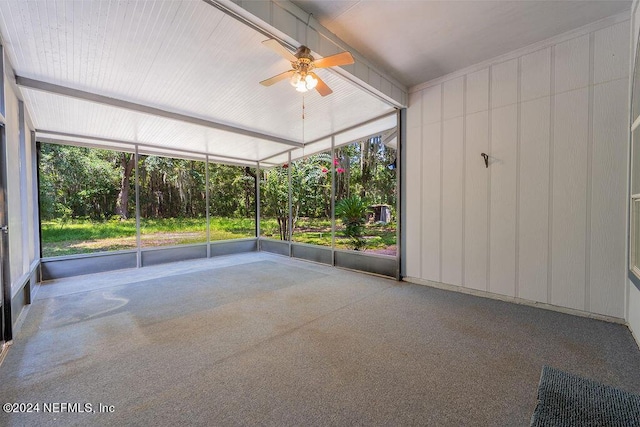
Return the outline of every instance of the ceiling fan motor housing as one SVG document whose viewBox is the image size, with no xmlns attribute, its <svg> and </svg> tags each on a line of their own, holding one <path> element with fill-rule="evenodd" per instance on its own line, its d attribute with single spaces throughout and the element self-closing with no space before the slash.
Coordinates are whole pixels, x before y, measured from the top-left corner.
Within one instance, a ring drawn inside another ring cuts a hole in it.
<svg viewBox="0 0 640 427">
<path fill-rule="evenodd" d="M 314 58 L 311 54 L 311 52 L 309 48 L 303 45 L 296 50 L 295 56 L 299 59 L 295 62 L 292 62 L 292 66 L 295 70 L 303 72 L 309 72 L 314 68 L 313 65 Z"/>
</svg>

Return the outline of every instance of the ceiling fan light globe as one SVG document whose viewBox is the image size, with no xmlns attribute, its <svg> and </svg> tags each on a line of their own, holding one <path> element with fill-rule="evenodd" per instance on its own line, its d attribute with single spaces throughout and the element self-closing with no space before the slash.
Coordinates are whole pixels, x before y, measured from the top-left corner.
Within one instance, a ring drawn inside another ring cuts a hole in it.
<svg viewBox="0 0 640 427">
<path fill-rule="evenodd" d="M 292 86 L 297 88 L 301 83 L 302 82 L 302 78 L 300 74 L 298 73 L 296 73 L 291 77 L 290 82 Z"/>
<path fill-rule="evenodd" d="M 314 89 L 318 83 L 318 80 L 311 75 L 307 75 L 305 78 L 305 84 L 307 89 L 310 90 Z"/>
</svg>

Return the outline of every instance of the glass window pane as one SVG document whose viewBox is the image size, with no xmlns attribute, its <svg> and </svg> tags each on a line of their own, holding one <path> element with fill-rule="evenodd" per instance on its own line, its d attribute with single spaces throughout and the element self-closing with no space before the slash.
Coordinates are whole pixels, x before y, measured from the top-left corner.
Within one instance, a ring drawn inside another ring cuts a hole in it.
<svg viewBox="0 0 640 427">
<path fill-rule="evenodd" d="M 261 205 L 260 218 L 260 225 L 261 237 L 270 238 L 280 240 L 289 240 L 288 222 L 289 212 L 289 208 L 288 199 L 289 195 L 288 188 L 288 172 L 289 164 L 285 164 L 267 169 L 261 169 L 260 196 Z"/>
<path fill-rule="evenodd" d="M 292 162 L 291 168 L 292 182 L 293 241 L 297 242 L 327 246 L 331 246 L 331 211 L 332 159 L 330 150 Z"/>
<path fill-rule="evenodd" d="M 255 168 L 209 163 L 209 177 L 210 241 L 255 237 L 255 198 L 256 172 Z"/>
<path fill-rule="evenodd" d="M 135 200 L 134 177 L 134 154 L 106 150 L 42 143 L 40 147 L 39 174 L 39 182 L 42 229 L 42 251 L 44 257 L 127 249 L 136 248 Z"/>
<path fill-rule="evenodd" d="M 205 162 L 158 156 L 141 155 L 139 159 L 138 167 L 139 177 L 141 231 L 141 247 L 169 246 L 183 244 L 201 243 L 206 242 L 206 217 Z"/>
<path fill-rule="evenodd" d="M 397 251 L 396 238 L 397 187 L 396 182 L 396 150 L 384 144 L 382 136 L 377 136 L 347 145 L 336 149 L 336 247 L 357 250 L 361 250 L 382 255 L 395 256 Z"/>
</svg>

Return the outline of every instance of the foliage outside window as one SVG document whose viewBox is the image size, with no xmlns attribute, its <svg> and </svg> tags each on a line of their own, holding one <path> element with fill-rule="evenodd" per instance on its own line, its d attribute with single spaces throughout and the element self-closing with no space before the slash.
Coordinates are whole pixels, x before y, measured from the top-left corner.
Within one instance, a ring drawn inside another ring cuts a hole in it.
<svg viewBox="0 0 640 427">
<path fill-rule="evenodd" d="M 292 162 L 291 169 L 292 201 L 293 241 L 324 246 L 331 246 L 331 209 L 332 159 L 330 151 L 317 154 Z"/>
<path fill-rule="evenodd" d="M 140 211 L 141 225 L 141 247 L 169 246 L 174 245 L 206 242 L 206 205 L 205 162 L 157 156 L 139 156 L 138 170 Z"/>
<path fill-rule="evenodd" d="M 251 237 L 255 237 L 255 206 L 256 172 L 255 168 L 209 163 L 209 184 L 210 240 L 215 241 Z"/>
<path fill-rule="evenodd" d="M 260 224 L 261 236 L 264 237 L 282 240 L 289 240 L 289 204 L 288 175 L 289 165 L 285 164 L 281 166 L 261 170 L 260 193 L 261 206 L 260 215 Z"/>
<path fill-rule="evenodd" d="M 39 194 L 41 219 L 42 251 L 44 257 L 127 249 L 136 248 L 135 198 L 134 182 L 130 178 L 134 163 L 134 155 L 130 153 L 42 143 L 40 147 Z"/>
<path fill-rule="evenodd" d="M 395 160 L 397 150 L 384 144 L 381 135 L 336 148 L 333 156 L 327 151 L 262 171 L 261 188 L 261 236 L 288 241 L 289 235 L 289 204 L 288 181 L 291 174 L 291 187 L 292 241 L 327 246 L 331 246 L 331 209 L 332 167 L 335 171 L 335 204 L 336 232 L 335 247 L 392 256 L 396 256 L 396 210 L 397 202 Z"/>
<path fill-rule="evenodd" d="M 396 173 L 393 167 L 396 155 L 395 149 L 384 144 L 382 138 L 378 136 L 353 143 L 315 154 L 279 166 L 261 170 L 258 177 L 255 168 L 209 163 L 203 161 L 150 155 L 138 156 L 138 175 L 141 247 L 154 247 L 207 242 L 207 191 L 209 191 L 209 239 L 213 241 L 255 236 L 256 181 L 259 177 L 261 197 L 261 237 L 327 246 L 332 244 L 331 203 L 332 185 L 335 192 L 335 247 L 386 255 L 396 255 Z M 136 224 L 135 157 L 132 153 L 50 144 L 41 144 L 40 179 L 43 257 L 136 248 Z M 289 217 L 291 196 L 291 222 Z"/>
<path fill-rule="evenodd" d="M 396 150 L 384 144 L 381 137 L 379 136 L 336 148 L 335 152 L 336 172 L 336 247 L 356 250 L 385 255 L 395 256 L 397 251 L 396 242 L 397 201 L 395 164 Z"/>
<path fill-rule="evenodd" d="M 137 248 L 136 225 L 135 157 L 133 153 L 42 143 L 40 151 L 40 194 L 42 229 L 42 248 L 44 257 Z M 141 226 L 141 246 L 146 247 L 163 246 L 206 242 L 206 163 L 202 161 L 145 155 L 139 157 L 138 168 Z M 256 168 L 209 163 L 209 185 L 210 239 L 214 241 L 250 237 L 255 237 L 255 200 Z"/>
</svg>

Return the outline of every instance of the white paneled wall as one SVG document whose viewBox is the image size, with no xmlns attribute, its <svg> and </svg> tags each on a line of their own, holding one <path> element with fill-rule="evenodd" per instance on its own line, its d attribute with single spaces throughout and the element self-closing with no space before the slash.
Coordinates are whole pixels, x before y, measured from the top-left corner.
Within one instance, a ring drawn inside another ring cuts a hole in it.
<svg viewBox="0 0 640 427">
<path fill-rule="evenodd" d="M 640 291 L 631 281 L 627 279 L 627 284 L 626 289 L 628 293 L 626 312 L 625 314 L 629 326 L 633 333 L 637 343 L 640 345 Z M 634 0 L 632 8 L 632 20 L 631 43 L 633 55 L 631 55 L 629 69 L 633 70 L 638 44 L 638 38 L 640 35 L 640 1 Z M 631 123 L 627 123 L 628 129 L 630 129 Z M 630 90 L 630 85 L 628 89 Z"/>
<path fill-rule="evenodd" d="M 463 202 L 464 152 L 463 148 L 464 140 L 464 128 L 463 124 L 464 104 L 463 100 L 464 90 L 464 78 L 460 78 L 444 83 L 444 89 L 442 120 L 442 153 L 441 166 L 442 170 L 441 241 L 441 281 L 457 285 L 462 285 L 463 228 L 461 226 L 463 219 Z"/>
<path fill-rule="evenodd" d="M 405 278 L 417 281 L 433 281 L 620 318 L 624 317 L 625 297 L 625 225 L 629 52 L 629 20 L 572 33 L 475 69 L 420 86 L 411 93 L 407 121 L 407 246 Z M 489 168 L 485 167 L 481 153 L 489 154 Z"/>
<path fill-rule="evenodd" d="M 489 248 L 488 231 L 489 206 L 488 199 L 489 183 L 487 179 L 487 170 L 478 153 L 489 153 L 489 127 L 488 114 L 486 110 L 468 114 L 465 118 L 465 129 L 467 137 L 465 142 L 465 181 L 464 228 L 465 232 L 464 259 L 464 271 L 465 285 L 478 290 L 487 290 L 488 282 L 487 277 L 488 267 L 487 258 L 481 254 L 487 254 Z M 470 106 L 469 97 L 467 97 L 467 106 Z"/>
<path fill-rule="evenodd" d="M 35 261 L 39 258 L 37 239 L 39 240 L 37 219 L 37 215 L 33 213 L 37 208 L 34 181 L 36 177 L 33 158 L 34 154 L 30 131 L 27 122 L 28 113 L 24 111 L 24 117 L 20 112 L 20 103 L 11 85 L 5 79 L 5 116 L 7 179 L 6 183 L 9 233 L 9 248 L 10 274 L 12 297 L 21 290 Z"/>
<path fill-rule="evenodd" d="M 27 244 L 23 236 L 22 221 L 24 217 L 22 209 L 22 197 L 27 196 L 21 194 L 20 147 L 19 102 L 10 85 L 5 82 L 5 93 L 6 123 L 5 127 L 6 137 L 7 181 L 7 194 L 9 239 L 10 273 L 12 284 L 17 285 L 16 279 L 25 273 L 23 259 L 23 245 Z"/>
<path fill-rule="evenodd" d="M 519 279 L 518 283 L 519 297 L 535 301 L 548 301 L 548 284 L 550 274 L 548 270 L 550 250 L 549 235 L 550 181 L 550 117 L 551 107 L 548 96 L 524 101 L 524 86 L 522 92 L 523 98 L 520 112 L 522 117 L 526 117 L 520 124 L 520 158 L 526 160 L 520 162 L 519 203 L 519 225 L 518 229 L 519 239 L 518 265 Z"/>
</svg>

